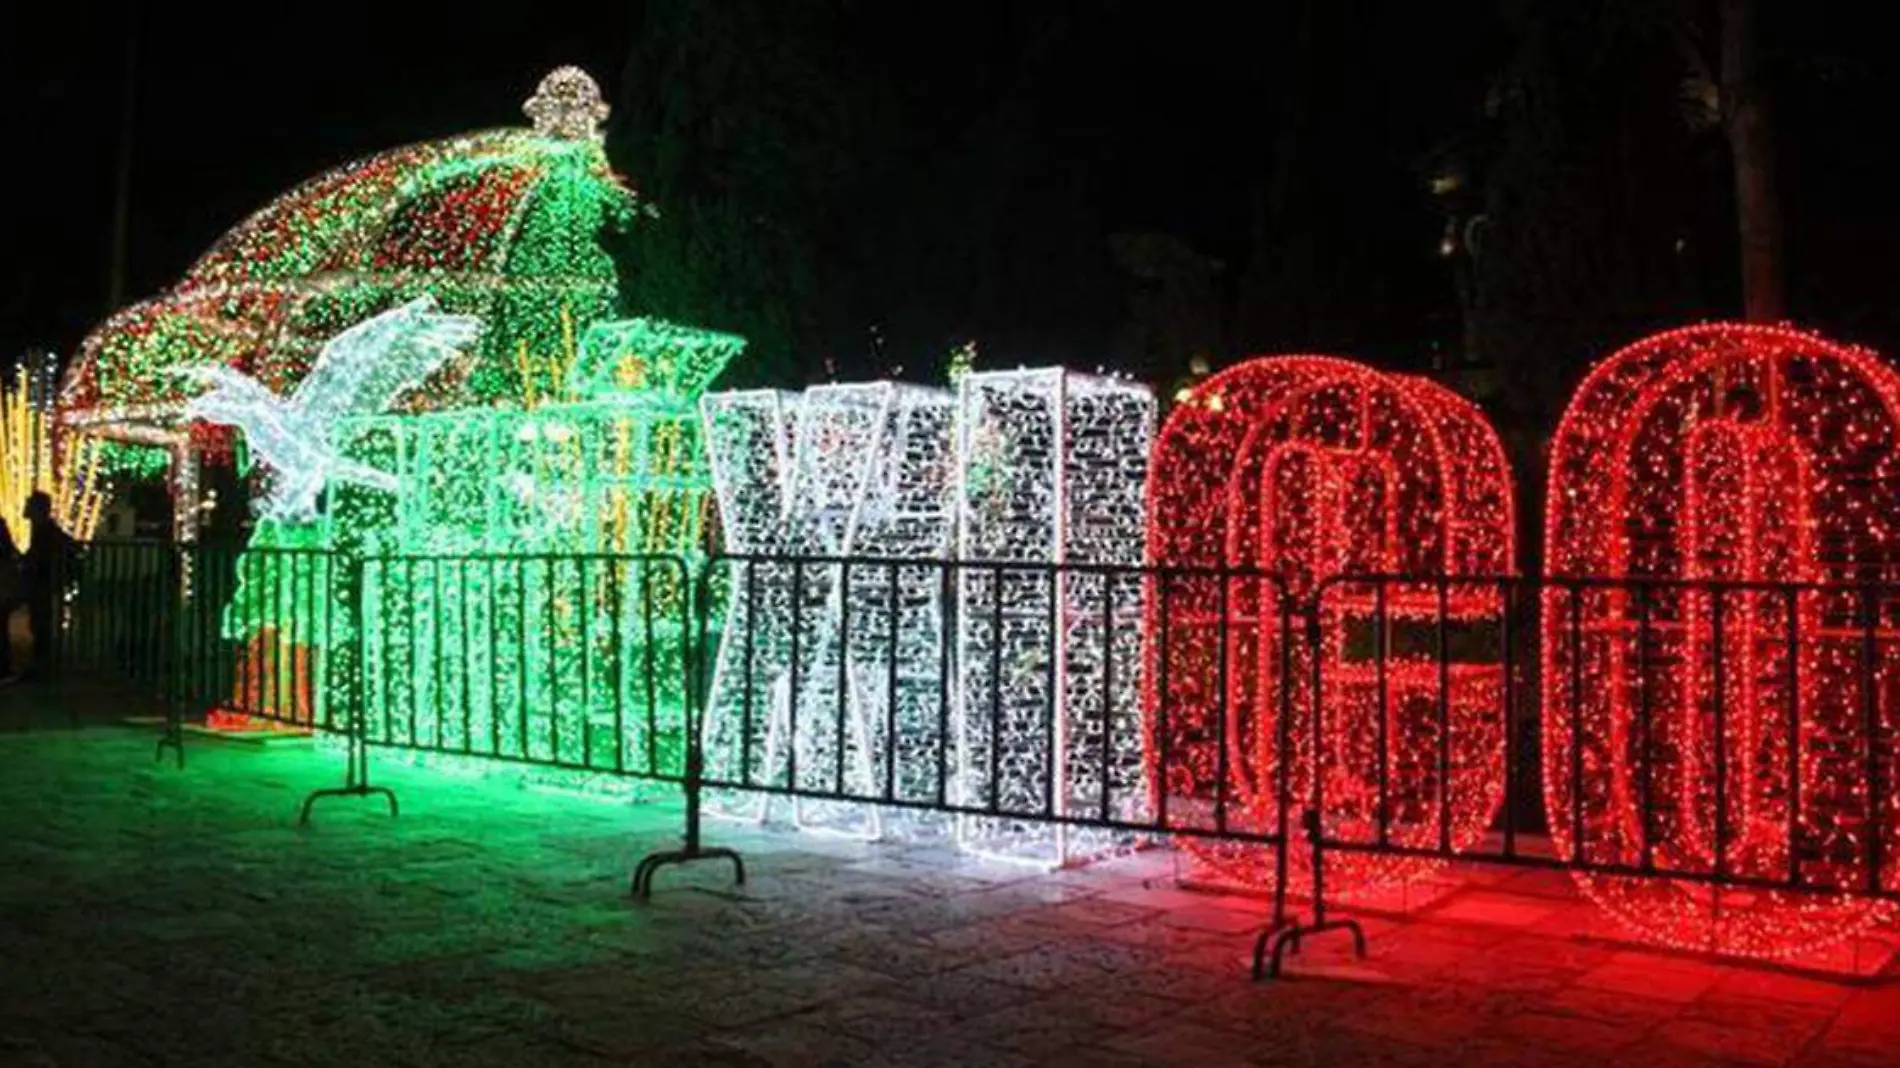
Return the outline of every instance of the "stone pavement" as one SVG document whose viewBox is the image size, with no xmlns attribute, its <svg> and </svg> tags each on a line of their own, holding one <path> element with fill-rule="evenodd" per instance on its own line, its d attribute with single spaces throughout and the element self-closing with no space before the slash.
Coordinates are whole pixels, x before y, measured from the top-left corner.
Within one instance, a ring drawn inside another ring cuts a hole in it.
<svg viewBox="0 0 1900 1068">
<path fill-rule="evenodd" d="M 1855 987 L 1650 953 L 1575 936 L 1591 920 L 1549 875 L 1498 877 L 1435 902 L 1414 919 L 1371 921 L 1372 958 L 1355 963 L 1338 935 L 1313 940 L 1284 982 L 1249 983 L 1243 958 L 1263 916 L 1259 902 L 1178 890 L 1164 850 L 1054 876 L 947 855 L 710 825 L 713 838 L 745 850 L 753 878 L 734 892 L 722 866 L 665 871 L 650 905 L 629 901 L 625 879 L 636 858 L 677 834 L 678 808 L 552 794 L 380 761 L 376 774 L 401 792 L 404 814 L 393 822 L 376 801 L 325 802 L 307 830 L 293 824 L 304 791 L 336 782 L 341 756 L 302 745 L 262 749 L 193 742 L 187 769 L 152 762 L 152 732 L 111 727 L 14 729 L 35 699 L 0 689 L 0 1066 L 29 1065 L 1306 1065 L 1613 1065 L 1789 1064 L 1815 1067 L 1900 1065 L 1900 986 Z"/>
</svg>

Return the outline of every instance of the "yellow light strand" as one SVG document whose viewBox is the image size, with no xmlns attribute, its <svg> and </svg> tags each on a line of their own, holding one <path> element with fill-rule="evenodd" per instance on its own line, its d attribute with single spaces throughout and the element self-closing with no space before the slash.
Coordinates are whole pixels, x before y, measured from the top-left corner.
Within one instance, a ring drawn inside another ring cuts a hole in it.
<svg viewBox="0 0 1900 1068">
<path fill-rule="evenodd" d="M 530 359 L 527 339 L 523 338 L 518 346 L 517 362 L 524 393 L 524 405 L 526 409 L 532 410 L 539 406 L 533 374 L 532 363 Z"/>
<path fill-rule="evenodd" d="M 65 442 L 63 451 L 54 448 L 51 414 L 31 402 L 28 368 L 20 367 L 11 381 L 0 383 L 0 518 L 4 519 L 17 547 L 24 552 L 30 545 L 30 529 L 24 516 L 26 500 L 35 492 L 45 492 L 53 499 L 56 519 L 69 534 L 81 540 L 89 539 L 95 532 L 109 494 L 100 475 L 100 451 L 96 442 L 80 435 Z"/>
</svg>

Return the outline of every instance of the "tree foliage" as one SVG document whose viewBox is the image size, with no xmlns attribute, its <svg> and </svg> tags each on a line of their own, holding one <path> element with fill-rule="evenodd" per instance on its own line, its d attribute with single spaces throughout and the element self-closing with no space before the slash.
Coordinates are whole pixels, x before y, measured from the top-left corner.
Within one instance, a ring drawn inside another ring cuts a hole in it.
<svg viewBox="0 0 1900 1068">
<path fill-rule="evenodd" d="M 629 304 L 644 311 L 745 334 L 754 355 L 731 381 L 806 382 L 831 374 L 936 376 L 950 346 L 980 336 L 986 353 L 1038 349 L 1038 359 L 1059 359 L 1089 316 L 1107 265 L 1098 223 L 1071 185 L 1074 171 L 1046 165 L 1045 136 L 1026 81 L 1073 23 L 1061 10 L 1020 14 L 1001 7 L 889 6 L 852 0 L 812 0 L 794 5 L 761 0 L 647 0 L 641 35 L 628 63 L 609 152 L 663 214 L 640 227 L 621 249 Z"/>
</svg>

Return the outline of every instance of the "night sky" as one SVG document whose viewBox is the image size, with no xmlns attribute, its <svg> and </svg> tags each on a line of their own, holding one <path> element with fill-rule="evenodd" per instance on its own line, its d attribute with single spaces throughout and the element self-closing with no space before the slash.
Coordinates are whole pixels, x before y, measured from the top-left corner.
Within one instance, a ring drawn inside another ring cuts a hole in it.
<svg viewBox="0 0 1900 1068">
<path fill-rule="evenodd" d="M 643 4 L 516 4 L 506 17 L 472 17 L 422 5 L 305 4 L 268 17 L 240 18 L 197 4 L 146 5 L 139 16 L 127 301 L 163 290 L 227 227 L 292 185 L 333 165 L 388 147 L 490 126 L 522 124 L 519 107 L 544 72 L 565 62 L 588 68 L 623 112 L 628 59 L 643 30 Z M 1168 232 L 1223 263 L 1230 293 L 1258 250 L 1251 227 L 1276 154 L 1302 4 L 1111 3 L 1062 5 L 1071 27 L 1007 89 L 1031 114 L 1046 157 L 1079 178 L 1072 193 L 1099 231 L 1083 243 L 1126 231 Z M 1350 263 L 1315 291 L 1366 314 L 1340 326 L 1225 333 L 1228 349 L 1324 342 L 1385 362 L 1416 362 L 1425 348 L 1455 340 L 1458 311 L 1449 272 L 1434 254 L 1444 218 L 1425 191 L 1428 154 L 1481 113 L 1488 81 L 1506 60 L 1497 3 L 1354 4 L 1364 15 L 1312 76 L 1308 89 L 1321 98 L 1307 152 L 1321 169 L 1308 243 Z M 4 216 L 0 352 L 8 360 L 29 346 L 69 351 L 106 308 L 115 166 L 132 14 L 126 4 L 9 5 L 0 39 L 15 208 Z M 1791 289 L 1796 316 L 1855 341 L 1900 345 L 1890 138 L 1894 75 L 1878 57 L 1871 16 L 1798 14 L 1788 6 L 1774 22 L 1777 44 L 1795 55 L 1783 126 Z M 950 109 L 960 93 L 997 95 L 987 72 L 1017 70 L 1025 4 L 864 4 L 853 44 L 871 61 L 913 72 L 921 94 Z M 1733 314 L 1719 242 L 1701 271 L 1714 279 L 1687 308 L 1702 314 Z M 1078 337 L 1108 336 L 1124 308 L 1107 298 L 1068 314 Z"/>
</svg>

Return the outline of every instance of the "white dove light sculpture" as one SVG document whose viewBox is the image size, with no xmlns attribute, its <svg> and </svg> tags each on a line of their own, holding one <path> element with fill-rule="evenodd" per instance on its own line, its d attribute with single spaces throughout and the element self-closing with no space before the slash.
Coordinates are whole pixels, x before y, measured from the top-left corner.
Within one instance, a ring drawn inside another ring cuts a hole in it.
<svg viewBox="0 0 1900 1068">
<path fill-rule="evenodd" d="M 339 426 L 349 417 L 384 413 L 400 395 L 418 386 L 441 365 L 480 336 L 481 322 L 477 317 L 439 313 L 434 297 L 426 296 L 357 323 L 326 343 L 303 380 L 283 398 L 249 376 L 219 363 L 181 369 L 181 375 L 210 387 L 185 405 L 187 417 L 237 428 L 276 478 L 255 510 L 260 518 L 297 523 L 315 519 L 319 494 L 330 481 L 343 481 L 394 491 L 397 483 L 392 475 L 345 458 L 341 452 L 350 442 L 338 439 Z"/>
</svg>

